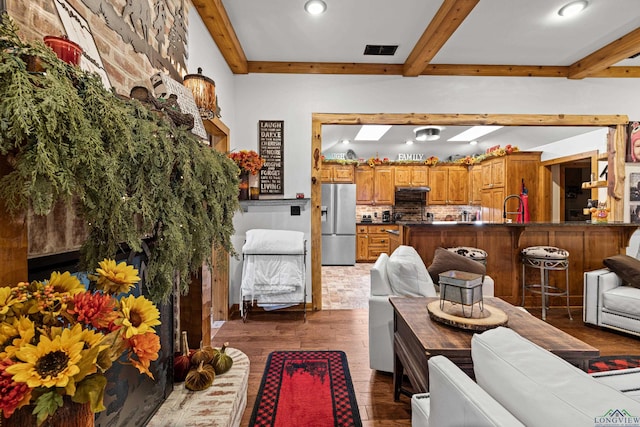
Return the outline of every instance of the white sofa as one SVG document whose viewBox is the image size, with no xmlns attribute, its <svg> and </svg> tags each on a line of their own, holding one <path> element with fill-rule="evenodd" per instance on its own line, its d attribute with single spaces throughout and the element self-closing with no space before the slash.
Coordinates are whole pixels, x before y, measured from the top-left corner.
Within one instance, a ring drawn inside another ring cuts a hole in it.
<svg viewBox="0 0 640 427">
<path fill-rule="evenodd" d="M 596 325 L 640 336 L 640 288 L 625 285 L 622 279 L 615 273 L 607 268 L 584 273 L 584 287 L 583 318 L 585 323 Z"/>
<path fill-rule="evenodd" d="M 637 386 L 640 379 L 640 369 L 631 369 L 593 374 L 586 373 L 507 328 L 499 327 L 476 335 L 472 339 L 472 356 L 476 383 L 450 361 L 441 355 L 429 359 L 429 392 L 412 395 L 412 427 L 475 427 L 494 426 L 515 427 L 519 426 L 536 427 L 560 426 L 567 427 L 630 425 L 640 425 L 640 396 L 621 392 L 631 384 Z M 626 423 L 622 423 L 626 413 Z"/>
<path fill-rule="evenodd" d="M 385 253 L 381 254 L 370 271 L 369 324 L 369 343 L 370 369 L 391 373 L 394 365 L 393 344 L 394 337 L 393 308 L 389 301 L 389 296 L 423 296 L 432 297 L 437 296 L 433 283 L 422 260 L 413 247 L 407 246 L 399 246 L 393 253 L 391 257 Z M 494 296 L 494 280 L 486 275 L 483 284 L 483 296 Z M 394 259 L 400 255 L 398 262 L 394 264 Z"/>
</svg>

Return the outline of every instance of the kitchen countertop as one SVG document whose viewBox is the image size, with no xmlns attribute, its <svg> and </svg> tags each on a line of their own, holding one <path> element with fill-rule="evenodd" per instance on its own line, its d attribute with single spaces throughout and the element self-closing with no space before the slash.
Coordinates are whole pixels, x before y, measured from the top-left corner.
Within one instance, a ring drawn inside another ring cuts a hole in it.
<svg viewBox="0 0 640 427">
<path fill-rule="evenodd" d="M 457 221 L 397 221 L 396 224 L 404 226 L 427 226 L 450 225 L 460 225 L 467 226 L 471 225 L 480 226 L 497 226 L 520 227 L 534 227 L 557 226 L 583 226 L 587 225 L 592 226 L 633 226 L 640 227 L 640 224 L 620 222 L 594 223 L 583 221 L 553 222 L 505 223 L 498 223 L 478 221 L 465 222 Z"/>
</svg>

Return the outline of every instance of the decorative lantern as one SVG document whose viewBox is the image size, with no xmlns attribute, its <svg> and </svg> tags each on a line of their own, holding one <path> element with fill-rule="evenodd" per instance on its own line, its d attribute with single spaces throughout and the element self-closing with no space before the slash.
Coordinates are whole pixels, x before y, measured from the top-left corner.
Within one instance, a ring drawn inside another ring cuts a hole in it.
<svg viewBox="0 0 640 427">
<path fill-rule="evenodd" d="M 191 90 L 193 94 L 195 102 L 199 109 L 202 117 L 207 118 L 213 118 L 216 110 L 215 82 L 202 74 L 202 68 L 198 68 L 197 74 L 189 74 L 184 77 L 183 85 Z"/>
</svg>

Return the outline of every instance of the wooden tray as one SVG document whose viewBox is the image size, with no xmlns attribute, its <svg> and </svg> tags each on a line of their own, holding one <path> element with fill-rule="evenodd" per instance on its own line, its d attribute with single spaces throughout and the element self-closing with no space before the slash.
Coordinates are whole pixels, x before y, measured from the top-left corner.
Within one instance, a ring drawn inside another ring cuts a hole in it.
<svg viewBox="0 0 640 427">
<path fill-rule="evenodd" d="M 480 306 L 476 304 L 473 308 L 473 315 L 470 317 L 463 316 L 461 304 L 455 304 L 449 301 L 444 301 L 443 308 L 440 310 L 440 301 L 436 300 L 427 304 L 427 310 L 432 320 L 462 329 L 477 331 L 482 331 L 501 326 L 507 325 L 508 321 L 508 317 L 505 312 L 488 304 L 484 304 L 484 310 L 480 312 Z M 466 315 L 471 311 L 471 306 L 464 306 Z"/>
</svg>

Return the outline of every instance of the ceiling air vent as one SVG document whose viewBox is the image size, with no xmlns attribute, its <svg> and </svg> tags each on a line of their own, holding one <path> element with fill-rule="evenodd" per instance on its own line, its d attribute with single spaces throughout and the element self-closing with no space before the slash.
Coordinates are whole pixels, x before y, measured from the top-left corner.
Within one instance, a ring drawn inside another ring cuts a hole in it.
<svg viewBox="0 0 640 427">
<path fill-rule="evenodd" d="M 637 53 L 629 57 L 629 59 L 633 59 L 639 56 L 640 56 L 640 52 Z"/>
<path fill-rule="evenodd" d="M 383 55 L 390 56 L 394 55 L 399 45 L 366 45 L 364 52 L 364 55 L 379 55 L 377 56 Z"/>
</svg>

